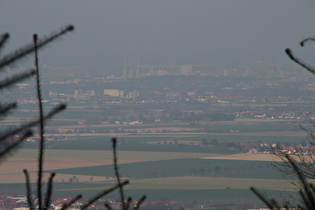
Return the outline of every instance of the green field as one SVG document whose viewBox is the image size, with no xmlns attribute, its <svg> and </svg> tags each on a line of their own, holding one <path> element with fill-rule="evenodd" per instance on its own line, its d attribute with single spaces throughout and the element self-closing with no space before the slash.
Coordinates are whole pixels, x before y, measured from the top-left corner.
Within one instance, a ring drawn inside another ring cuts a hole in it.
<svg viewBox="0 0 315 210">
<path fill-rule="evenodd" d="M 305 136 L 296 136 L 258 135 L 248 135 L 248 132 L 261 131 L 275 131 L 293 131 L 296 127 L 290 123 L 276 124 L 265 124 L 241 125 L 213 125 L 210 129 L 223 131 L 213 134 L 209 133 L 204 135 L 182 135 L 132 134 L 118 138 L 118 158 L 123 161 L 130 160 L 131 162 L 118 165 L 121 176 L 130 180 L 131 184 L 126 187 L 126 192 L 135 199 L 140 197 L 144 194 L 148 195 L 148 200 L 154 200 L 161 199 L 195 203 L 235 203 L 250 202 L 259 203 L 259 199 L 250 191 L 248 187 L 255 186 L 262 191 L 280 198 L 279 190 L 285 190 L 292 194 L 293 188 L 271 164 L 272 162 L 265 161 L 243 160 L 199 159 L 203 157 L 217 156 L 235 154 L 244 152 L 234 148 L 224 147 L 213 147 L 186 145 L 174 142 L 179 141 L 193 142 L 210 141 L 215 140 L 219 142 L 260 143 L 270 143 L 277 142 L 289 144 L 308 141 Z M 70 165 L 66 168 L 44 171 L 48 172 L 56 172 L 59 177 L 64 175 L 73 176 L 101 177 L 102 181 L 83 181 L 69 183 L 68 179 L 57 178 L 59 182 L 54 184 L 54 197 L 67 196 L 74 196 L 81 193 L 88 199 L 102 190 L 114 185 L 116 183 L 111 179 L 115 176 L 113 166 L 109 164 L 108 160 L 112 160 L 112 154 L 111 137 L 107 136 L 102 137 L 94 136 L 78 136 L 69 137 L 73 140 L 58 142 L 47 142 L 45 156 L 47 160 L 55 158 L 86 160 L 107 160 L 106 163 L 95 166 L 74 167 Z M 37 145 L 33 143 L 25 143 L 22 147 L 21 151 L 16 153 L 12 158 L 34 158 L 37 154 Z M 0 193 L 6 193 L 25 194 L 25 188 L 23 183 L 13 183 L 11 184 L 0 184 Z M 234 134 L 227 131 L 236 130 L 245 131 Z M 185 125 L 186 128 L 199 127 L 195 125 Z M 118 197 L 117 193 L 113 193 L 108 197 Z M 75 116 L 74 111 L 67 114 Z"/>
<path fill-rule="evenodd" d="M 179 159 L 169 160 L 152 161 L 124 164 L 120 164 L 120 171 L 123 176 L 133 179 L 158 178 L 163 177 L 195 176 L 214 177 L 245 178 L 270 179 L 282 179 L 281 174 L 272 167 L 270 162 L 264 161 L 255 161 L 233 160 L 194 159 L 184 159 L 183 157 Z M 56 173 L 61 174 L 90 175 L 95 176 L 114 177 L 113 167 L 109 165 L 104 165 L 102 166 L 97 166 L 74 168 L 55 170 Z"/>
<path fill-rule="evenodd" d="M 221 189 L 181 189 L 183 190 L 175 189 L 133 189 L 132 185 L 126 188 L 126 195 L 130 196 L 134 199 L 139 199 L 142 195 L 147 195 L 147 200 L 175 200 L 179 202 L 200 204 L 211 203 L 215 204 L 216 203 L 232 203 L 236 204 L 246 202 L 260 204 L 260 200 L 248 189 L 235 189 L 231 188 Z M 79 194 L 83 194 L 83 199 L 88 199 L 93 197 L 103 190 L 107 189 L 112 186 L 112 183 L 104 184 L 96 183 L 54 183 L 54 197 L 66 197 L 70 196 L 73 197 Z M 0 184 L 0 193 L 13 194 L 25 194 L 25 183 L 19 183 L 17 184 Z M 276 198 L 281 198 L 281 195 L 278 190 L 260 190 L 263 192 Z M 114 198 L 119 196 L 117 192 L 113 192 L 109 197 Z M 294 195 L 294 192 L 286 192 L 285 195 Z M 36 185 L 31 185 L 32 189 L 36 189 Z"/>
</svg>

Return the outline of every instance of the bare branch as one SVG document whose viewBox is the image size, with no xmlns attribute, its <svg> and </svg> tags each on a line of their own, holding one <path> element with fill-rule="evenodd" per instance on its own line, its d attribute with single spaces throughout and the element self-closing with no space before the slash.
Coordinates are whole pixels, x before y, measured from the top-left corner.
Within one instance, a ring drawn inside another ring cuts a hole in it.
<svg viewBox="0 0 315 210">
<path fill-rule="evenodd" d="M 311 66 L 305 63 L 298 58 L 294 56 L 292 51 L 290 50 L 292 49 L 287 48 L 285 51 L 286 53 L 290 58 L 292 60 L 298 64 L 303 67 L 307 70 L 313 74 L 315 74 L 315 68 L 314 68 Z"/>
<path fill-rule="evenodd" d="M 134 208 L 134 210 L 138 210 L 139 208 L 146 198 L 145 194 L 144 196 L 142 196 L 140 200 L 139 200 Z"/>
<path fill-rule="evenodd" d="M 107 190 L 105 190 L 99 194 L 97 195 L 93 198 L 89 200 L 86 204 L 81 207 L 81 209 L 85 209 L 90 205 L 96 201 L 100 198 L 110 193 L 118 188 L 120 188 L 122 186 L 129 184 L 129 181 L 123 181 L 125 182 L 121 183 L 121 185 L 117 185 Z"/>
<path fill-rule="evenodd" d="M 34 121 L 33 121 L 27 124 L 17 128 L 11 131 L 6 132 L 5 134 L 0 137 L 0 142 L 5 140 L 7 138 L 11 136 L 19 133 L 34 126 L 38 125 L 38 124 L 40 120 L 39 119 Z M 45 121 L 53 117 L 53 116 L 66 108 L 66 106 L 65 104 L 61 104 L 61 105 L 55 107 L 45 116 L 44 117 L 44 121 Z"/>
<path fill-rule="evenodd" d="M 307 38 L 303 40 L 300 42 L 300 44 L 303 48 L 304 47 L 306 42 L 313 41 L 315 41 L 315 38 Z"/>
<path fill-rule="evenodd" d="M 112 207 L 107 203 L 104 204 L 104 205 L 107 210 L 112 210 Z"/>
<path fill-rule="evenodd" d="M 10 78 L 9 78 L 4 79 L 6 80 L 0 81 L 0 89 L 2 89 L 10 86 L 17 83 L 18 82 L 19 82 L 32 76 L 35 74 L 35 70 L 31 70 L 21 73 L 18 74 L 13 76 Z"/>
<path fill-rule="evenodd" d="M 51 175 L 49 179 L 47 188 L 46 197 L 44 208 L 45 209 L 49 209 L 50 204 L 52 195 L 52 191 L 53 179 L 55 177 L 55 173 L 51 173 Z"/>
<path fill-rule="evenodd" d="M 125 204 L 124 194 L 122 184 L 121 186 L 121 181 L 118 169 L 117 156 L 117 142 L 116 138 L 112 138 L 113 155 L 114 167 L 115 174 L 119 188 L 120 196 L 121 198 L 122 208 L 124 210 L 128 209 L 127 208 Z"/>
<path fill-rule="evenodd" d="M 10 36 L 9 33 L 5 33 L 1 35 L 0 38 L 0 51 L 2 49 L 8 40 Z"/>
<path fill-rule="evenodd" d="M 15 102 L 11 103 L 9 103 L 9 104 L 5 106 L 0 108 L 0 115 L 2 115 L 8 113 L 11 109 L 15 109 L 17 107 L 17 103 Z"/>
<path fill-rule="evenodd" d="M 29 55 L 35 50 L 33 44 L 29 44 L 5 56 L 0 59 L 0 69 L 2 69 L 4 67 L 16 62 Z M 60 29 L 58 32 L 54 32 L 50 35 L 42 38 L 38 40 L 38 46 L 37 44 L 38 49 L 40 49 L 64 35 L 68 32 L 72 31 L 74 30 L 74 26 L 70 25 Z"/>
<path fill-rule="evenodd" d="M 18 147 L 18 144 L 19 146 L 21 142 L 22 143 L 25 139 L 26 138 L 32 135 L 33 135 L 32 131 L 28 130 L 25 134 L 23 134 L 20 138 L 0 152 L 0 159 L 2 159 L 11 152 Z"/>
<path fill-rule="evenodd" d="M 38 58 L 37 43 L 38 39 L 37 34 L 33 35 L 34 48 L 35 56 L 35 60 L 36 82 L 36 89 L 38 102 L 39 108 L 39 116 L 40 136 L 40 141 L 38 161 L 38 176 L 37 185 L 38 201 L 39 209 L 41 209 L 42 203 L 42 194 L 41 190 L 42 186 L 42 177 L 43 169 L 44 149 L 44 127 L 43 110 L 42 99 L 41 95 L 40 82 L 39 71 L 38 62 Z"/>
<path fill-rule="evenodd" d="M 126 202 L 125 203 L 125 208 L 128 209 L 130 208 L 130 204 L 132 200 L 132 198 L 130 197 L 128 197 Z"/>
<path fill-rule="evenodd" d="M 80 195 L 78 195 L 74 198 L 68 203 L 63 204 L 62 208 L 60 209 L 62 210 L 66 210 L 68 208 L 77 201 L 82 198 L 82 197 L 81 193 Z"/>
<path fill-rule="evenodd" d="M 25 168 L 23 171 L 25 175 L 26 179 L 26 183 L 27 197 L 28 204 L 30 208 L 30 210 L 34 210 L 33 202 L 31 198 L 31 193 L 30 180 L 28 172 Z"/>
<path fill-rule="evenodd" d="M 264 196 L 260 193 L 253 187 L 251 187 L 250 190 L 264 203 L 269 207 L 267 208 L 274 209 L 275 206 L 268 200 L 267 200 L 265 196 Z"/>
</svg>

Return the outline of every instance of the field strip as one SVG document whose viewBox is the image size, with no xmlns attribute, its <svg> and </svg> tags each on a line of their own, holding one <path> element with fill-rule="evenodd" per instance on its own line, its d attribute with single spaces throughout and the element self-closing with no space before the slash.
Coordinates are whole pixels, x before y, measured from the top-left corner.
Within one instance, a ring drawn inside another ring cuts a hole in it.
<svg viewBox="0 0 315 210">
<path fill-rule="evenodd" d="M 140 161 L 166 160 L 172 159 L 191 158 L 209 157 L 222 155 L 223 154 L 209 153 L 200 153 L 178 152 L 164 152 L 156 151 L 158 152 L 150 151 L 118 151 L 118 162 L 125 159 Z M 45 152 L 45 158 L 49 160 L 50 159 L 60 158 L 65 159 L 83 159 L 87 160 L 90 159 L 104 161 L 112 161 L 112 151 L 96 150 L 71 150 L 47 149 Z M 35 160 L 38 155 L 38 151 L 35 149 L 20 149 L 11 157 L 6 161 L 4 163 L 11 160 L 16 159 L 25 159 L 30 158 Z"/>
<path fill-rule="evenodd" d="M 306 139 L 307 135 L 306 132 L 298 130 L 296 131 L 272 131 L 254 132 L 219 132 L 221 133 L 215 132 L 211 133 L 211 135 L 220 135 L 224 136 L 228 135 L 235 136 L 290 136 L 301 137 L 305 137 Z"/>
<path fill-rule="evenodd" d="M 149 190 L 157 190 L 161 189 L 166 190 L 202 190 L 231 189 L 248 189 L 253 186 L 260 190 L 273 190 L 294 191 L 296 190 L 288 181 L 276 179 L 254 179 L 232 178 L 208 177 L 185 176 L 183 177 L 172 177 L 162 178 L 140 179 L 130 180 L 130 184 L 126 186 L 126 189 Z M 65 190 L 98 190 L 105 189 L 102 187 L 88 187 L 90 188 L 70 189 L 62 189 Z M 115 183 L 113 180 L 113 186 Z"/>
<path fill-rule="evenodd" d="M 70 168 L 94 166 L 107 165 L 112 165 L 112 151 L 94 150 L 57 150 L 49 149 L 45 151 L 45 161 L 44 170 L 53 170 Z M 31 182 L 35 182 L 36 178 L 37 164 L 37 149 L 20 149 L 13 156 L 1 163 L 0 169 L 0 183 L 25 183 L 25 178 L 22 170 L 26 169 L 30 172 Z M 141 162 L 159 160 L 166 160 L 188 158 L 198 158 L 212 155 L 205 153 L 187 153 L 151 152 L 126 151 L 118 151 L 118 164 Z M 211 154 L 216 156 L 219 154 Z"/>
<path fill-rule="evenodd" d="M 219 156 L 203 157 L 200 159 L 212 159 L 229 160 L 245 160 L 262 161 L 282 161 L 278 159 L 277 158 L 277 157 L 271 154 L 263 154 L 245 153 L 237 153 L 239 154 L 223 155 Z"/>
<path fill-rule="evenodd" d="M 232 178 L 208 177 L 198 177 L 187 176 L 183 177 L 173 177 L 167 178 L 147 179 L 132 180 L 131 185 L 126 188 L 133 189 L 178 189 L 182 190 L 197 189 L 243 189 L 248 189 L 252 186 L 254 186 L 258 189 L 283 190 L 293 190 L 291 185 L 287 181 L 283 180 L 269 179 L 254 179 Z"/>
</svg>

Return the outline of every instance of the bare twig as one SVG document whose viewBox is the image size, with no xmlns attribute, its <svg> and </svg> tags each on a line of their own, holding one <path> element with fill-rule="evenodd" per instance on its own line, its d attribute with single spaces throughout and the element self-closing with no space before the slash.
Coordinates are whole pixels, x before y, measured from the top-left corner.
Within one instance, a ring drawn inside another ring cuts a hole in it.
<svg viewBox="0 0 315 210">
<path fill-rule="evenodd" d="M 13 143 L 6 147 L 5 149 L 0 152 L 0 159 L 3 159 L 5 155 L 9 154 L 12 150 L 16 149 L 17 146 L 25 140 L 25 138 L 27 138 L 31 136 L 32 135 L 33 135 L 32 131 L 29 130 L 24 133 L 26 134 L 24 134 L 17 140 Z"/>
<path fill-rule="evenodd" d="M 134 208 L 134 210 L 138 210 L 139 208 L 146 198 L 145 194 L 144 196 L 142 196 L 140 200 L 139 200 Z"/>
<path fill-rule="evenodd" d="M 11 103 L 10 103 L 5 106 L 0 108 L 0 115 L 6 114 L 7 113 L 11 110 L 16 108 L 17 107 L 17 103 L 15 102 Z"/>
<path fill-rule="evenodd" d="M 33 44 L 29 44 L 5 56 L 0 59 L 0 69 L 2 69 L 2 68 L 18 61 L 23 58 L 24 58 L 29 55 L 35 50 Z M 74 26 L 70 25 L 63 28 L 62 28 L 57 32 L 53 32 L 50 36 L 44 37 L 38 41 L 37 48 L 39 49 L 44 47 L 50 43 L 54 41 L 67 33 L 74 30 Z"/>
<path fill-rule="evenodd" d="M 5 80 L 1 81 L 0 82 L 0 89 L 2 89 L 10 86 L 17 83 L 18 82 L 28 78 L 34 75 L 35 74 L 35 70 L 31 70 L 21 73 L 18 74 L 13 76 L 10 78 L 6 78 Z"/>
<path fill-rule="evenodd" d="M 78 195 L 74 198 L 68 203 L 63 204 L 62 208 L 60 209 L 62 210 L 66 210 L 68 208 L 77 201 L 82 198 L 82 197 L 81 193 L 80 195 Z"/>
<path fill-rule="evenodd" d="M 38 162 L 38 174 L 37 187 L 38 201 L 39 209 L 41 209 L 42 203 L 42 191 L 41 193 L 42 185 L 42 175 L 43 169 L 44 149 L 44 127 L 43 110 L 42 99 L 41 95 L 40 80 L 39 74 L 38 59 L 37 43 L 38 39 L 37 34 L 34 34 L 33 37 L 34 46 L 35 60 L 36 81 L 36 86 L 37 96 L 39 108 L 39 116 L 40 136 L 40 140 Z"/>
<path fill-rule="evenodd" d="M 9 33 L 5 33 L 1 35 L 0 38 L 0 51 L 4 46 L 5 44 L 8 40 L 10 36 Z"/>
<path fill-rule="evenodd" d="M 302 46 L 303 47 L 304 46 L 306 42 L 313 41 L 315 41 L 315 38 L 307 38 L 303 40 L 300 42 L 301 47 Z"/>
<path fill-rule="evenodd" d="M 129 181 L 126 181 L 122 182 L 119 186 L 119 184 L 109 189 L 105 190 L 99 194 L 97 195 L 93 198 L 89 200 L 86 204 L 81 207 L 81 209 L 85 209 L 90 205 L 96 201 L 100 198 L 110 193 L 118 188 L 120 188 L 122 186 L 129 184 Z"/>
<path fill-rule="evenodd" d="M 274 205 L 268 200 L 267 200 L 265 196 L 260 193 L 253 187 L 251 187 L 250 190 L 253 191 L 253 192 L 262 202 L 266 204 L 268 208 L 273 209 L 274 209 Z"/>
<path fill-rule="evenodd" d="M 128 197 L 125 203 L 125 208 L 128 209 L 130 208 L 130 204 L 132 200 L 132 198 L 130 197 Z"/>
<path fill-rule="evenodd" d="M 34 126 L 38 125 L 38 124 L 40 120 L 38 119 L 39 120 L 35 120 L 25 125 L 19 127 L 11 131 L 6 132 L 5 134 L 0 137 L 0 142 L 3 141 L 10 136 L 17 134 L 21 132 Z M 44 121 L 45 121 L 53 117 L 53 116 L 66 108 L 66 105 L 64 104 L 62 104 L 55 107 L 45 116 L 44 117 Z"/>
<path fill-rule="evenodd" d="M 53 177 L 54 179 L 55 173 L 51 173 L 51 175 L 49 179 L 47 189 L 45 203 L 44 208 L 45 210 L 49 209 L 50 204 L 52 195 Z"/>
<path fill-rule="evenodd" d="M 286 53 L 290 58 L 292 60 L 303 67 L 307 70 L 313 74 L 315 74 L 315 68 L 305 63 L 298 58 L 294 56 L 294 55 L 291 49 L 287 48 L 285 51 Z"/>
<path fill-rule="evenodd" d="M 107 210 L 112 210 L 112 207 L 107 203 L 104 204 L 104 205 Z"/>
<path fill-rule="evenodd" d="M 119 188 L 119 191 L 122 205 L 122 209 L 124 210 L 128 209 L 127 208 L 125 204 L 125 200 L 124 196 L 123 187 L 121 184 L 121 181 L 118 169 L 117 156 L 117 142 L 116 138 L 112 138 L 113 155 L 114 167 L 115 174 Z"/>
<path fill-rule="evenodd" d="M 30 210 L 33 210 L 34 209 L 33 202 L 31 197 L 31 193 L 30 180 L 28 172 L 25 168 L 23 171 L 25 175 L 26 179 L 26 186 L 27 196 L 27 200 Z"/>
<path fill-rule="evenodd" d="M 304 194 L 305 192 L 306 202 L 304 202 L 309 208 L 310 209 L 315 209 L 315 204 L 314 195 L 311 191 L 309 185 L 306 181 L 304 176 L 301 172 L 297 165 L 295 163 L 290 157 L 288 154 L 286 157 L 287 159 L 290 163 L 294 169 L 296 174 L 301 182 L 303 187 L 303 191 L 301 191 L 301 196 L 303 199 L 304 201 Z"/>
</svg>

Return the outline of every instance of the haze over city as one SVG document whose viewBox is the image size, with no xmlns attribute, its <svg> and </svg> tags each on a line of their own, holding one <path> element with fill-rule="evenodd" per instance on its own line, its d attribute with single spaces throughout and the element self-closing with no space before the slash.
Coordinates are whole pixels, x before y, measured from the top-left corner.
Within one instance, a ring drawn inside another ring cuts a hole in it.
<svg viewBox="0 0 315 210">
<path fill-rule="evenodd" d="M 46 195 L 46 189 L 39 193 L 41 184 L 45 185 L 52 172 L 57 174 L 53 179 L 53 191 L 46 200 L 50 209 L 60 209 L 75 196 L 82 194 L 83 198 L 74 202 L 70 208 L 104 209 L 104 204 L 109 205 L 108 209 L 124 209 L 127 201 L 116 191 L 87 205 L 89 199 L 112 186 L 121 187 L 120 181 L 131 180 L 122 191 L 126 196 L 132 196 L 131 206 L 146 210 L 195 209 L 236 210 L 265 208 L 266 204 L 249 189 L 253 187 L 281 202 L 286 197 L 294 207 L 299 201 L 299 195 L 296 186 L 286 180 L 296 174 L 298 170 L 290 168 L 290 158 L 295 158 L 306 178 L 313 179 L 315 172 L 311 167 L 314 163 L 315 78 L 313 74 L 291 60 L 284 50 L 289 47 L 296 56 L 312 66 L 314 62 L 315 44 L 310 41 L 302 48 L 299 43 L 302 39 L 315 36 L 314 11 L 315 2 L 307 0 L 194 0 L 155 0 L 91 1 L 75 0 L 42 2 L 33 0 L 26 1 L 4 0 L 0 2 L 0 68 L 4 81 L 10 81 L 12 75 L 25 73 L 34 66 L 33 52 L 10 65 L 6 65 L 2 56 L 32 41 L 32 35 L 37 32 L 40 38 L 71 23 L 75 26 L 63 28 L 68 33 L 40 50 L 38 55 L 40 79 L 36 80 L 30 72 L 24 79 L 16 82 L 9 88 L 1 83 L 0 106 L 1 117 L 0 160 L 0 209 L 29 209 L 32 203 L 41 209 L 41 195 Z M 44 114 L 67 107 L 63 112 L 45 119 L 44 135 L 41 139 L 41 129 L 36 126 L 39 121 L 39 104 L 43 105 Z M 20 132 L 20 126 L 31 124 L 33 135 L 24 138 Z M 26 192 L 24 175 L 22 169 L 28 169 L 31 190 Z M 38 152 L 44 156 L 43 170 L 37 156 Z M 138 203 L 142 195 L 148 195 L 144 203 Z M 1 36 L 5 31 L 11 34 L 7 42 L 5 36 Z M 10 150 L 10 145 L 19 146 L 17 150 Z M 5 151 L 12 156 L 3 160 Z M 17 102 L 17 108 L 11 108 L 13 102 Z M 8 105 L 10 112 L 6 111 L 3 105 Z M 39 181 L 39 173 L 43 173 L 43 179 Z M 38 145 L 44 145 L 44 150 L 39 149 Z M 315 192 L 310 192 L 314 201 Z M 312 161 L 304 165 L 306 159 Z"/>
<path fill-rule="evenodd" d="M 54 29 L 69 23 L 76 25 L 76 32 L 65 42 L 60 41 L 41 54 L 44 63 L 50 66 L 59 66 L 63 67 L 72 66 L 84 67 L 86 71 L 117 71 L 123 68 L 125 59 L 130 62 L 134 62 L 138 59 L 142 62 L 150 65 L 163 64 L 214 64 L 229 68 L 237 65 L 254 63 L 258 61 L 270 62 L 287 61 L 287 57 L 283 52 L 285 48 L 290 47 L 294 49 L 299 56 L 309 60 L 312 51 L 311 47 L 300 49 L 297 42 L 315 33 L 314 22 L 315 15 L 313 12 L 314 2 L 305 0 L 301 1 L 274 1 L 270 0 L 262 1 L 241 0 L 235 1 L 231 0 L 197 1 L 147 1 L 143 0 L 127 1 L 103 1 L 91 2 L 81 1 L 47 2 L 29 1 L 25 2 L 4 0 L 1 4 L 0 13 L 0 26 L 3 31 L 10 31 L 12 40 L 4 50 L 8 51 L 29 42 L 31 38 L 28 34 L 38 33 L 40 35 L 44 35 Z"/>
</svg>

